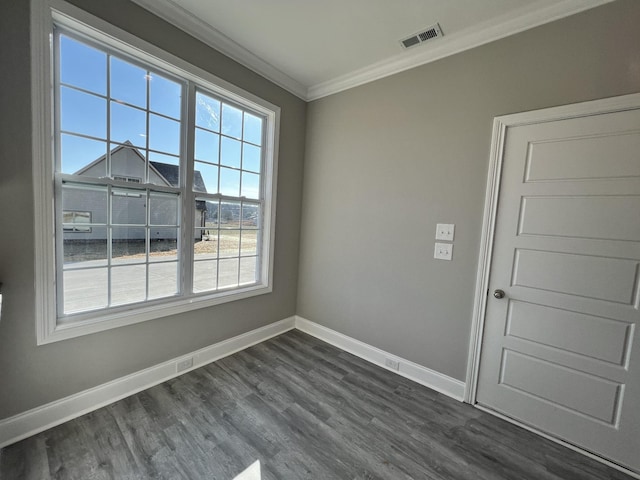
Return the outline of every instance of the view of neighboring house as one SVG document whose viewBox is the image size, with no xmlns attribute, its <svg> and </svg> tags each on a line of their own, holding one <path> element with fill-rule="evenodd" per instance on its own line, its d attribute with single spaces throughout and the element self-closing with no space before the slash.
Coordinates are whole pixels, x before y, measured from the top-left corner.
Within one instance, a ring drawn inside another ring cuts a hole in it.
<svg viewBox="0 0 640 480">
<path fill-rule="evenodd" d="M 94 240 L 101 241 L 107 239 L 107 228 L 90 224 L 138 225 L 141 227 L 113 227 L 112 232 L 112 241 L 144 240 L 146 236 L 145 229 L 147 209 L 146 191 L 125 188 L 112 188 L 112 221 L 108 223 L 107 193 L 105 189 L 74 185 L 69 185 L 64 188 L 63 199 L 63 206 L 65 241 L 80 240 L 84 242 Z M 175 195 L 170 193 L 151 192 L 150 197 L 150 240 L 167 240 L 176 239 L 178 234 L 177 223 L 179 204 Z M 111 150 L 109 156 L 111 177 L 115 180 L 130 183 L 132 187 L 145 182 L 146 159 L 129 141 Z M 179 186 L 179 166 L 150 160 L 148 183 L 161 186 Z M 107 155 L 103 155 L 73 174 L 97 178 L 104 177 L 107 171 Z M 207 206 L 205 201 L 196 201 L 194 227 L 205 227 Z M 208 192 L 201 174 L 197 169 L 194 173 L 194 186 L 197 191 Z M 198 231 L 195 236 L 198 240 L 201 235 Z"/>
</svg>

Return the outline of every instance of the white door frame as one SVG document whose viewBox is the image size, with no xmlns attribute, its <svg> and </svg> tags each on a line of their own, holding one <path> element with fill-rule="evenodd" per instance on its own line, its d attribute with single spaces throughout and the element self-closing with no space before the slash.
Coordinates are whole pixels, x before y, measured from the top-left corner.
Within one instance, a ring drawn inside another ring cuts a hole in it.
<svg viewBox="0 0 640 480">
<path fill-rule="evenodd" d="M 494 118 L 489 168 L 487 182 L 475 293 L 467 367 L 464 400 L 480 409 L 587 456 L 593 459 L 625 473 L 633 478 L 640 479 L 640 472 L 633 472 L 604 458 L 492 410 L 476 405 L 480 360 L 488 294 L 490 268 L 492 260 L 495 226 L 507 128 L 511 127 L 622 111 L 640 108 L 640 93 L 627 95 L 532 111 L 501 116 Z"/>
<path fill-rule="evenodd" d="M 474 405 L 476 401 L 481 350 L 485 319 L 490 269 L 492 258 L 496 217 L 500 190 L 500 182 L 503 160 L 506 131 L 510 127 L 589 116 L 640 108 L 640 93 L 532 111 L 501 116 L 494 118 L 489 169 L 487 180 L 482 232 L 477 273 L 466 379 L 464 401 Z"/>
</svg>

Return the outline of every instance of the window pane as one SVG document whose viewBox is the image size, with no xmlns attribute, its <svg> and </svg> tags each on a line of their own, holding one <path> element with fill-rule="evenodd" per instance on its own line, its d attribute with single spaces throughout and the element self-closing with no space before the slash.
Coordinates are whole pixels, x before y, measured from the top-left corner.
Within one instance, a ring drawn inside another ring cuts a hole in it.
<svg viewBox="0 0 640 480">
<path fill-rule="evenodd" d="M 142 183 L 142 181 L 141 177 L 134 177 L 117 175 L 113 175 L 113 179 L 122 182 L 138 184 Z"/>
<path fill-rule="evenodd" d="M 178 166 L 180 162 L 179 156 L 169 155 L 156 152 L 150 151 L 148 155 L 150 162 L 156 162 L 173 165 Z"/>
<path fill-rule="evenodd" d="M 251 171 L 259 173 L 261 164 L 261 148 L 251 145 L 247 144 L 243 144 L 242 169 Z"/>
<path fill-rule="evenodd" d="M 220 169 L 220 193 L 224 195 L 235 196 L 235 197 L 239 196 L 240 184 L 240 171 L 224 168 L 224 167 Z"/>
<path fill-rule="evenodd" d="M 178 119 L 181 119 L 181 98 L 182 86 L 178 83 L 167 79 L 155 73 L 151 73 L 149 82 L 150 94 L 150 110 Z"/>
<path fill-rule="evenodd" d="M 147 200 L 145 191 L 140 190 L 118 189 L 114 188 L 112 191 L 112 224 L 146 225 L 146 204 Z"/>
<path fill-rule="evenodd" d="M 220 257 L 235 257 L 239 256 L 240 250 L 240 230 L 231 230 L 221 229 L 219 232 L 219 253 Z"/>
<path fill-rule="evenodd" d="M 179 187 L 180 185 L 180 170 L 179 165 L 160 161 L 150 161 L 149 178 L 149 183 L 157 185 Z M 173 160 L 176 157 L 164 156 L 169 161 Z M 155 154 L 153 158 L 159 158 L 159 155 Z"/>
<path fill-rule="evenodd" d="M 63 237 L 63 260 L 65 269 L 102 266 L 107 266 L 107 242 L 106 227 L 101 227 L 91 226 L 91 233 L 75 232 L 65 231 Z"/>
<path fill-rule="evenodd" d="M 217 265 L 217 261 L 200 261 L 194 262 L 193 277 L 193 286 L 194 292 L 200 292 L 214 290 L 216 289 Z"/>
<path fill-rule="evenodd" d="M 150 207 L 150 225 L 178 225 L 179 205 L 178 196 L 173 194 L 165 194 L 152 192 L 149 199 Z"/>
<path fill-rule="evenodd" d="M 98 178 L 106 176 L 106 161 L 97 161 L 106 155 L 106 143 L 102 141 L 98 141 L 67 134 L 61 134 L 61 173 L 84 175 Z M 95 162 L 90 168 L 86 167 Z"/>
<path fill-rule="evenodd" d="M 240 223 L 241 206 L 240 202 L 221 202 L 220 207 L 220 224 L 226 228 L 238 228 Z"/>
<path fill-rule="evenodd" d="M 195 203 L 194 228 L 204 228 L 206 225 L 206 220 L 207 214 L 206 210 L 207 206 L 207 202 L 202 200 L 196 200 Z M 194 239 L 199 240 L 200 237 L 196 231 Z"/>
<path fill-rule="evenodd" d="M 97 137 L 102 139 L 106 139 L 106 101 L 102 98 L 65 87 L 61 87 L 60 97 L 61 123 L 61 129 L 65 131 Z"/>
<path fill-rule="evenodd" d="M 178 254 L 177 250 L 178 246 L 178 228 L 171 228 L 163 227 L 159 228 L 151 229 L 150 244 L 149 261 L 154 262 L 171 261 L 178 260 Z"/>
<path fill-rule="evenodd" d="M 62 192 L 62 211 L 82 211 L 90 213 L 93 224 L 107 224 L 107 189 L 103 187 L 84 186 L 71 184 L 64 184 Z"/>
<path fill-rule="evenodd" d="M 63 277 L 64 289 L 63 293 L 64 299 L 64 305 L 63 309 L 65 314 L 75 313 L 83 311 L 94 310 L 107 307 L 108 296 L 107 273 L 107 268 L 97 268 L 99 269 L 77 270 L 71 270 L 63 272 Z"/>
<path fill-rule="evenodd" d="M 91 46 L 66 35 L 62 28 L 54 33 L 57 80 L 54 95 L 57 117 L 56 173 L 65 173 L 65 183 L 56 182 L 56 234 L 63 237 L 56 242 L 56 255 L 62 255 L 62 271 L 57 273 L 65 311 L 95 310 L 193 292 L 184 292 L 182 258 L 193 258 L 192 274 L 195 292 L 228 289 L 254 283 L 261 264 L 261 190 L 263 186 L 263 147 L 267 123 L 266 117 L 245 111 L 244 102 L 237 97 L 219 100 L 217 94 L 200 92 L 197 80 L 176 78 L 169 66 L 164 74 L 161 64 L 142 56 L 131 56 L 127 48 Z M 186 150 L 194 154 L 191 165 L 180 164 Z M 182 114 L 193 108 L 194 123 L 188 125 Z M 184 172 L 194 172 L 192 185 L 186 182 Z M 180 142 L 193 136 L 195 142 L 187 148 Z M 182 230 L 184 224 L 193 225 L 189 233 Z M 184 207 L 183 200 L 192 202 L 193 209 Z M 67 272 L 84 272 L 67 278 Z M 187 100 L 187 91 L 196 93 Z M 229 200 L 196 197 L 222 197 Z"/>
<path fill-rule="evenodd" d="M 218 258 L 218 231 L 215 229 L 195 229 L 194 256 L 194 260 L 214 259 Z"/>
<path fill-rule="evenodd" d="M 146 164 L 143 153 L 138 149 L 120 145 L 113 144 L 110 153 L 111 177 L 120 181 L 124 181 L 130 183 L 144 183 Z"/>
<path fill-rule="evenodd" d="M 209 162 L 210 163 L 218 163 L 219 149 L 219 135 L 200 129 L 196 129 L 195 134 L 195 159 Z"/>
<path fill-rule="evenodd" d="M 239 262 L 239 258 L 234 258 L 232 259 L 223 259 L 219 260 L 218 287 L 219 289 L 237 286 L 238 284 Z"/>
<path fill-rule="evenodd" d="M 111 101 L 111 140 L 121 143 L 130 142 L 134 145 L 142 147 L 146 146 L 146 115 L 144 111 L 116 103 Z"/>
<path fill-rule="evenodd" d="M 197 192 L 214 193 L 218 192 L 218 167 L 216 166 L 195 161 L 194 180 L 193 190 Z"/>
<path fill-rule="evenodd" d="M 90 212 L 67 211 L 63 211 L 63 224 L 71 230 L 75 231 L 76 227 L 75 222 L 88 224 L 91 223 L 91 216 Z M 84 225 L 82 225 L 83 230 L 84 232 Z"/>
<path fill-rule="evenodd" d="M 201 93 L 196 93 L 196 125 L 210 130 L 218 132 L 220 127 L 220 102 L 208 96 Z"/>
<path fill-rule="evenodd" d="M 242 230 L 241 235 L 241 256 L 249 256 L 257 254 L 257 244 L 258 230 Z"/>
<path fill-rule="evenodd" d="M 180 153 L 180 123 L 154 114 L 150 114 L 149 123 L 149 148 L 166 153 L 177 155 Z"/>
<path fill-rule="evenodd" d="M 241 196 L 253 199 L 258 199 L 260 191 L 260 176 L 257 174 L 245 172 L 242 172 L 242 187 Z"/>
<path fill-rule="evenodd" d="M 107 58 L 106 54 L 94 48 L 61 34 L 60 39 L 60 82 L 69 84 L 97 93 L 104 95 L 106 94 L 106 72 Z"/>
<path fill-rule="evenodd" d="M 259 145 L 263 144 L 262 143 L 262 119 L 253 115 L 249 114 L 245 112 L 244 119 L 243 140 L 249 142 Z"/>
<path fill-rule="evenodd" d="M 242 136 L 242 111 L 236 108 L 226 104 L 222 104 L 222 133 L 228 136 L 240 139 Z"/>
<path fill-rule="evenodd" d="M 196 200 L 196 212 L 200 208 L 204 208 L 204 216 L 205 227 L 213 228 L 217 228 L 218 224 L 219 214 L 219 201 L 208 201 Z M 202 202 L 204 203 L 204 207 L 198 205 Z M 198 225 L 199 221 L 195 223 Z"/>
<path fill-rule="evenodd" d="M 176 295 L 178 292 L 178 262 L 169 262 L 149 265 L 149 299 L 161 298 Z"/>
<path fill-rule="evenodd" d="M 249 257 L 245 258 L 240 258 L 240 284 L 251 284 L 257 282 L 257 257 Z"/>
<path fill-rule="evenodd" d="M 220 164 L 232 167 L 240 168 L 241 160 L 241 142 L 229 138 L 223 137 L 221 143 L 221 147 Z"/>
<path fill-rule="evenodd" d="M 258 205 L 255 205 L 244 203 L 242 209 L 242 229 L 254 229 L 258 228 L 259 217 L 260 213 Z"/>
<path fill-rule="evenodd" d="M 138 265 L 117 267 L 111 268 L 111 305 L 122 305 L 144 301 L 146 298 L 146 272 L 147 266 L 144 264 Z"/>
<path fill-rule="evenodd" d="M 63 231 L 71 233 L 91 233 L 92 229 L 91 224 L 91 212 L 85 211 L 63 211 L 62 213 Z"/>
<path fill-rule="evenodd" d="M 111 57 L 111 74 L 110 95 L 112 99 L 141 107 L 146 109 L 147 104 L 146 100 L 147 94 L 147 72 L 143 69 L 117 58 Z"/>
<path fill-rule="evenodd" d="M 143 227 L 111 227 L 112 243 L 112 264 L 121 264 L 142 263 L 146 262 L 146 229 Z"/>
</svg>

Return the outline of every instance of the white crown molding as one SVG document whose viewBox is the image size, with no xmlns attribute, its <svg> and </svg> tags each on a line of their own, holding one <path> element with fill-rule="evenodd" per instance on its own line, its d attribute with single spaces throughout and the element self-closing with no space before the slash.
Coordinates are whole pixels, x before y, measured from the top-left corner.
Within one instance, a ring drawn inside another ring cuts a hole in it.
<svg viewBox="0 0 640 480">
<path fill-rule="evenodd" d="M 300 98 L 306 101 L 307 87 L 260 58 L 205 22 L 170 0 L 130 0 L 135 3 L 218 51 Z"/>
<path fill-rule="evenodd" d="M 319 324 L 295 315 L 295 328 L 359 357 L 367 361 L 408 379 L 432 389 L 459 401 L 463 400 L 465 388 L 465 383 L 436 371 L 410 361 L 365 343 Z M 398 370 L 392 369 L 384 365 L 387 359 L 398 362 Z"/>
<path fill-rule="evenodd" d="M 551 5 L 547 5 L 541 8 L 531 7 L 524 13 L 521 9 L 480 24 L 460 34 L 453 34 L 449 37 L 446 36 L 424 47 L 419 47 L 330 80 L 311 86 L 307 92 L 307 101 L 311 101 L 386 77 L 500 39 L 610 2 L 615 0 L 562 0 Z"/>
<path fill-rule="evenodd" d="M 311 101 L 361 85 L 480 46 L 487 43 L 614 1 L 615 0 L 563 0 L 540 7 L 533 5 L 509 13 L 480 24 L 459 34 L 444 37 L 426 47 L 404 52 L 384 60 L 327 81 L 307 87 L 257 56 L 205 22 L 178 5 L 172 0 L 131 0 L 135 3 L 215 49 L 302 99 L 307 101 Z"/>
</svg>

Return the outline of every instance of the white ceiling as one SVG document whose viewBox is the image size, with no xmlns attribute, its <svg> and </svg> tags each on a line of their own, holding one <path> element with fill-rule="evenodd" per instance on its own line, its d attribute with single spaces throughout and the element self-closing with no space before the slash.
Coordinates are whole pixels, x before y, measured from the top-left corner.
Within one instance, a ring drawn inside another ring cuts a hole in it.
<svg viewBox="0 0 640 480">
<path fill-rule="evenodd" d="M 612 0 L 132 0 L 304 99 L 311 100 L 398 72 L 605 3 Z M 406 50 L 401 47 L 399 41 L 438 22 L 444 33 L 443 37 Z"/>
</svg>

